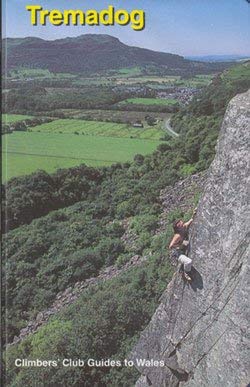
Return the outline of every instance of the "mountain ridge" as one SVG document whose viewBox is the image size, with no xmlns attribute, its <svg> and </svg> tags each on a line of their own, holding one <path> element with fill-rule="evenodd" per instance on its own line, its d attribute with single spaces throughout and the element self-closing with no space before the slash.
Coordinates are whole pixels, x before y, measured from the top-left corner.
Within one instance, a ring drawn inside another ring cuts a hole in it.
<svg viewBox="0 0 250 387">
<path fill-rule="evenodd" d="M 87 34 L 76 37 L 69 37 L 61 39 L 51 40 L 44 40 L 40 38 L 33 37 L 19 38 L 7 38 L 3 39 L 3 53 L 7 49 L 7 69 L 10 70 L 19 67 L 43 68 L 55 72 L 69 72 L 74 73 L 83 72 L 90 73 L 127 67 L 142 66 L 157 66 L 164 69 L 166 73 L 175 74 L 188 73 L 206 73 L 219 71 L 228 66 L 225 64 L 212 64 L 190 61 L 179 55 L 142 48 L 125 44 L 115 37 L 105 34 Z"/>
</svg>

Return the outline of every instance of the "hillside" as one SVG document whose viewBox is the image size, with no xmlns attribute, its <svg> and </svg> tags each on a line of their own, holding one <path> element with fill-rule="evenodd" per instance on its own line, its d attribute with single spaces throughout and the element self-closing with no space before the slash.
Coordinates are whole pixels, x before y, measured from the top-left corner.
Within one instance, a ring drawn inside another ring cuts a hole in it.
<svg viewBox="0 0 250 387">
<path fill-rule="evenodd" d="M 194 280 L 192 286 L 186 286 L 178 272 L 174 275 L 149 326 L 143 334 L 133 353 L 135 362 L 139 358 L 152 358 L 166 361 L 167 367 L 137 367 L 143 375 L 138 382 L 138 386 L 164 386 L 167 379 L 170 387 L 187 382 L 191 386 L 219 386 L 229 379 L 235 385 L 246 384 L 246 362 L 244 337 L 246 305 L 245 273 L 247 269 L 246 258 L 247 201 L 244 186 L 239 191 L 239 183 L 245 182 L 247 169 L 242 167 L 242 160 L 246 160 L 246 151 L 248 136 L 246 116 L 246 95 L 236 98 L 230 105 L 221 133 L 217 155 L 210 170 L 192 234 L 192 254 L 195 264 Z M 71 386 L 73 376 L 75 385 L 133 386 L 138 375 L 134 369 L 123 367 L 90 368 L 86 366 L 72 369 L 59 366 L 63 359 L 73 356 L 77 359 L 101 358 L 125 359 L 137 339 L 139 331 L 144 328 L 172 274 L 172 270 L 165 256 L 166 246 L 171 235 L 170 223 L 173 218 L 181 214 L 180 209 L 186 213 L 194 206 L 194 197 L 204 186 L 204 179 L 197 175 L 178 183 L 173 187 L 166 188 L 161 194 L 161 202 L 163 206 L 158 215 L 165 223 L 165 227 L 155 225 L 144 217 L 138 218 L 137 228 L 132 225 L 136 218 L 130 219 L 128 228 L 137 235 L 134 243 L 138 249 L 142 235 L 138 236 L 139 226 L 154 232 L 150 245 L 142 254 L 148 253 L 140 267 L 129 267 L 117 277 L 117 270 L 107 281 L 98 285 L 97 281 L 87 288 L 82 282 L 58 294 L 52 308 L 37 315 L 35 321 L 27 324 L 16 344 L 8 348 L 7 367 L 7 380 L 12 385 L 32 384 L 32 380 L 44 380 L 45 375 L 56 386 L 63 377 L 64 385 Z M 28 247 L 34 249 L 31 230 L 23 228 L 13 234 L 16 243 L 25 243 L 18 258 L 18 270 L 28 270 L 30 276 L 35 267 L 31 262 L 23 263 L 20 259 Z M 39 369 L 39 367 L 23 368 L 19 371 L 13 366 L 15 358 L 46 359 L 49 355 L 58 360 L 58 368 Z M 54 213 L 50 223 L 45 218 L 34 222 L 32 227 L 38 241 L 42 225 L 51 233 L 56 220 L 60 229 L 67 220 Z M 74 240 L 79 239 L 78 227 L 82 227 L 81 220 L 83 213 L 79 205 L 71 208 L 67 216 L 78 215 L 74 222 Z M 56 261 L 45 274 L 47 284 L 53 281 Z M 23 300 L 17 295 L 15 310 L 21 302 L 30 303 L 33 298 Z M 37 276 L 40 282 L 46 267 L 43 262 Z M 235 136 L 235 129 L 241 127 L 240 136 Z M 212 269 L 210 263 L 216 261 L 216 270 Z M 208 376 L 206 372 L 207 367 L 214 372 Z M 234 222 L 224 222 L 229 216 Z M 33 284 L 33 296 L 37 292 Z M 15 276 L 11 276 L 10 283 L 14 281 Z M 83 260 L 83 251 L 78 257 Z M 61 279 L 67 274 L 62 272 Z M 56 264 L 62 264 L 61 259 Z M 111 273 L 109 268 L 105 273 Z"/>
<path fill-rule="evenodd" d="M 85 166 L 58 171 L 52 175 L 41 171 L 25 177 L 12 179 L 3 190 L 4 205 L 8 197 L 8 209 L 3 218 L 8 221 L 9 230 L 3 241 L 5 251 L 3 267 L 8 273 L 3 280 L 9 290 L 5 298 L 8 308 L 7 331 L 7 342 L 11 343 L 33 321 L 40 322 L 44 315 L 39 313 L 50 310 L 58 296 L 63 296 L 62 303 L 90 279 L 98 278 L 115 266 L 121 269 L 120 275 L 90 287 L 69 305 L 44 322 L 38 332 L 29 336 L 7 350 L 7 376 L 11 386 L 32 385 L 33 378 L 43 381 L 46 376 L 53 385 L 59 385 L 63 378 L 65 386 L 71 386 L 73 377 L 75 386 L 132 386 L 139 377 L 138 371 L 126 367 L 116 368 L 30 368 L 16 369 L 13 360 L 20 356 L 25 359 L 50 358 L 61 359 L 70 357 L 103 359 L 107 357 L 121 359 L 126 358 L 137 341 L 139 334 L 148 324 L 173 273 L 166 251 L 172 233 L 171 222 L 178 217 L 189 218 L 191 209 L 197 204 L 201 190 L 196 185 L 196 177 L 191 175 L 208 167 L 213 159 L 220 125 L 228 98 L 247 87 L 247 82 L 241 82 L 243 68 L 237 67 L 234 71 L 220 75 L 219 87 L 214 82 L 209 90 L 204 90 L 200 96 L 203 102 L 202 107 L 210 104 L 213 96 L 213 109 L 208 111 L 206 116 L 198 114 L 198 102 L 175 117 L 181 134 L 178 139 L 160 145 L 154 153 L 146 156 L 136 155 L 133 162 L 123 164 L 119 163 L 105 168 L 89 168 Z M 135 255 L 148 258 L 141 265 L 125 270 Z M 187 132 L 185 124 L 191 118 L 196 124 L 192 130 Z M 228 190 L 228 181 L 224 180 L 224 189 Z M 186 187 L 186 181 L 179 181 L 187 177 L 189 183 Z M 223 82 L 225 76 L 232 81 Z M 224 86 L 230 82 L 230 89 Z M 232 157 L 231 162 L 239 162 Z M 226 164 L 223 173 L 228 171 Z M 34 214 L 38 215 L 38 219 L 34 219 Z M 234 166 L 229 163 L 230 170 Z"/>
<path fill-rule="evenodd" d="M 161 298 L 161 303 L 147 328 L 143 333 L 133 352 L 133 358 L 152 359 L 164 362 L 164 367 L 137 367 L 143 375 L 137 383 L 137 387 L 156 386 L 205 386 L 209 387 L 226 386 L 247 386 L 249 381 L 249 360 L 247 343 L 248 307 L 248 294 L 247 281 L 249 270 L 249 228 L 250 224 L 248 215 L 249 207 L 249 199 L 245 188 L 249 182 L 248 159 L 250 95 L 250 91 L 234 98 L 230 103 L 225 116 L 218 143 L 216 156 L 211 166 L 203 195 L 199 203 L 197 216 L 192 230 L 191 245 L 191 256 L 195 265 L 191 273 L 193 280 L 190 286 L 184 284 L 177 272 Z"/>
<path fill-rule="evenodd" d="M 198 94 L 192 101 L 189 106 L 183 109 L 172 117 L 171 124 L 175 131 L 179 133 L 181 137 L 186 139 L 183 156 L 189 159 L 190 166 L 196 164 L 196 169 L 201 170 L 209 166 L 213 157 L 219 129 L 227 106 L 229 102 L 236 94 L 244 92 L 250 88 L 250 61 L 236 65 L 216 76 L 211 83 L 203 92 Z"/>
<path fill-rule="evenodd" d="M 84 165 L 75 168 L 60 170 L 56 173 L 51 175 L 40 171 L 27 176 L 11 179 L 8 183 L 8 190 L 4 185 L 2 193 L 3 204 L 8 206 L 8 211 L 2 215 L 3 224 L 10 230 L 21 225 L 30 223 L 34 218 L 35 213 L 37 218 L 43 216 L 54 210 L 66 207 L 75 203 L 95 197 L 106 185 L 106 181 L 110 180 L 114 183 L 123 185 L 122 178 L 132 189 L 127 193 L 127 198 L 132 201 L 124 207 L 123 212 L 129 214 L 134 213 L 134 209 L 140 207 L 138 201 L 133 201 L 132 197 L 143 193 L 143 197 L 150 197 L 153 204 L 158 190 L 178 179 L 208 168 L 214 156 L 216 143 L 222 118 L 229 100 L 237 94 L 246 91 L 250 86 L 250 62 L 233 67 L 218 76 L 212 84 L 201 92 L 188 107 L 184 108 L 172 117 L 172 124 L 175 130 L 181 134 L 178 139 L 172 140 L 171 144 L 163 144 L 151 155 L 145 157 L 141 156 L 135 157 L 135 163 L 116 164 L 110 168 L 90 168 Z M 5 202 L 8 194 L 8 203 Z"/>
<path fill-rule="evenodd" d="M 219 71 L 225 68 L 226 64 L 210 64 L 199 62 L 189 61 L 178 55 L 154 51 L 142 48 L 132 47 L 122 43 L 117 38 L 107 35 L 99 35 L 88 34 L 73 38 L 68 38 L 51 41 L 48 41 L 37 38 L 8 38 L 3 40 L 3 52 L 4 54 L 7 46 L 7 66 L 8 70 L 14 69 L 19 67 L 48 69 L 52 72 L 61 73 L 93 73 L 102 71 L 127 67 L 140 66 L 144 67 L 151 66 L 155 66 L 159 68 L 167 74 L 192 74 L 209 73 Z"/>
</svg>

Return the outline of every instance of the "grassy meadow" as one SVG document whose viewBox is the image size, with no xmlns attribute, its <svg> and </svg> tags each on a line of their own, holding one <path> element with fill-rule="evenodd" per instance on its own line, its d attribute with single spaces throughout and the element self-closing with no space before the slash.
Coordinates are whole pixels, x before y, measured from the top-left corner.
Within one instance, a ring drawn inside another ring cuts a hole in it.
<svg viewBox="0 0 250 387">
<path fill-rule="evenodd" d="M 11 134 L 3 135 L 3 181 L 13 177 L 29 174 L 39 169 L 43 169 L 49 172 L 53 172 L 57 169 L 71 167 L 84 163 L 90 166 L 100 166 L 109 165 L 113 163 L 131 161 L 135 154 L 150 154 L 157 148 L 166 132 L 163 126 L 163 122 L 179 104 L 177 100 L 172 98 L 167 99 L 153 98 L 154 92 L 150 98 L 145 98 L 143 93 L 135 95 L 131 90 L 131 86 L 141 89 L 154 89 L 163 90 L 170 85 L 175 86 L 193 86 L 210 83 L 212 76 L 199 75 L 186 79 L 178 75 L 160 75 L 154 67 L 143 68 L 137 66 L 107 71 L 102 71 L 94 75 L 80 74 L 54 73 L 44 69 L 19 68 L 8 73 L 8 80 L 16 82 L 11 83 L 11 108 L 7 111 L 14 112 L 27 112 L 27 115 L 17 114 L 3 114 L 2 119 L 4 124 L 13 124 L 34 118 L 28 112 L 33 112 L 40 117 L 56 117 L 54 121 L 27 128 L 26 132 L 15 131 Z M 148 126 L 146 115 L 153 117 L 158 123 L 154 126 Z M 141 128 L 132 127 L 136 121 L 141 121 L 145 127 Z M 23 95 L 23 86 L 27 92 Z M 6 151 L 8 146 L 8 156 Z"/>
<path fill-rule="evenodd" d="M 235 66 L 231 68 L 222 74 L 221 78 L 227 82 L 232 83 L 240 79 L 242 81 L 249 81 L 250 77 L 250 68 L 249 61 L 245 62 L 247 63 L 243 63 L 239 66 Z"/>
<path fill-rule="evenodd" d="M 202 75 L 197 75 L 191 78 L 183 79 L 181 79 L 175 83 L 176 86 L 185 87 L 198 88 L 200 89 L 210 84 L 214 76 L 212 75 L 208 75 L 200 74 Z"/>
<path fill-rule="evenodd" d="M 54 112 L 54 117 L 62 116 L 62 115 L 66 118 L 77 119 L 89 121 L 93 121 L 118 123 L 124 123 L 131 126 L 131 124 L 139 120 L 143 122 L 145 121 L 145 118 L 149 113 L 135 110 L 125 111 L 127 110 L 118 110 L 96 109 L 58 109 L 52 113 L 48 111 L 44 112 L 44 116 L 52 116 Z M 159 120 L 163 120 L 167 118 L 172 113 L 150 112 L 149 115 Z"/>
<path fill-rule="evenodd" d="M 76 76 L 68 73 L 53 73 L 46 69 L 37 68 L 37 69 L 28 68 L 24 68 L 20 67 L 21 68 L 10 71 L 10 78 L 19 79 L 21 80 L 27 78 L 48 78 L 52 79 L 57 78 L 73 78 Z"/>
<path fill-rule="evenodd" d="M 59 168 L 65 168 L 75 166 L 84 163 L 90 166 L 97 166 L 110 165 L 117 162 L 124 162 L 132 160 L 135 154 L 141 154 L 145 155 L 153 152 L 161 142 L 157 140 L 138 139 L 97 136 L 79 136 L 68 133 L 61 134 L 44 132 L 13 132 L 15 133 L 3 136 L 3 182 L 13 177 L 24 175 L 34 172 L 38 169 L 42 169 L 48 172 L 53 172 Z M 5 152 L 8 148 L 8 153 Z"/>
<path fill-rule="evenodd" d="M 2 114 L 2 122 L 5 124 L 9 124 L 24 121 L 24 120 L 33 118 L 32 116 L 17 114 Z"/>
<path fill-rule="evenodd" d="M 152 98 L 129 98 L 125 100 L 120 102 L 119 105 L 124 104 L 146 105 L 162 105 L 164 106 L 169 105 L 173 105 L 177 103 L 178 103 L 178 101 L 174 99 L 170 99 Z"/>
<path fill-rule="evenodd" d="M 32 128 L 32 132 L 53 133 L 61 134 L 64 133 L 79 135 L 96 136 L 106 137 L 133 138 L 153 140 L 159 140 L 165 133 L 162 129 L 155 127 L 139 128 L 135 128 L 130 126 L 126 124 L 119 124 L 110 122 L 92 121 L 88 121 L 73 119 L 62 119 L 47 123 Z"/>
</svg>

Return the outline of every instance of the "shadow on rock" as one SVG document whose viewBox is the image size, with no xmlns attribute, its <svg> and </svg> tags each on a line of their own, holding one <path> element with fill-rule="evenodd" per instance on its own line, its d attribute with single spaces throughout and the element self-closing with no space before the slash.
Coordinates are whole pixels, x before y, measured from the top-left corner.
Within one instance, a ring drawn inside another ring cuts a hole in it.
<svg viewBox="0 0 250 387">
<path fill-rule="evenodd" d="M 192 267 L 190 275 L 192 279 L 192 281 L 190 283 L 191 288 L 196 292 L 199 288 L 199 290 L 203 289 L 203 280 L 201 275 L 195 267 Z"/>
</svg>

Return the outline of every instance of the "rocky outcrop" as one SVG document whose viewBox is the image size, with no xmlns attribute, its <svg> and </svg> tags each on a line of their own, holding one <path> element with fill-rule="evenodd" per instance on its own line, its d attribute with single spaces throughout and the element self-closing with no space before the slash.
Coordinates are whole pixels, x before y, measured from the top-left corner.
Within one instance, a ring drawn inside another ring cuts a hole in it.
<svg viewBox="0 0 250 387">
<path fill-rule="evenodd" d="M 177 182 L 173 186 L 169 186 L 164 189 L 160 191 L 160 200 L 162 207 L 162 212 L 160 216 L 159 223 L 159 227 L 156 233 L 159 234 L 165 232 L 167 224 L 169 223 L 169 213 L 177 209 L 184 214 L 189 211 L 194 209 L 194 197 L 199 194 L 203 191 L 207 176 L 206 171 L 201 173 L 197 173 Z"/>
<path fill-rule="evenodd" d="M 230 103 L 223 122 L 217 148 L 217 153 L 209 171 L 204 193 L 200 201 L 197 215 L 191 234 L 191 254 L 194 265 L 191 284 L 184 282 L 182 277 L 177 271 L 162 297 L 160 304 L 149 325 L 142 334 L 131 356 L 142 376 L 137 382 L 136 387 L 186 386 L 191 387 L 205 386 L 218 387 L 225 386 L 234 387 L 247 386 L 249 382 L 249 360 L 247 328 L 248 299 L 249 289 L 247 281 L 249 277 L 249 195 L 247 191 L 249 187 L 249 154 L 250 132 L 249 128 L 250 92 L 236 96 Z M 154 359 L 154 363 L 138 365 L 138 359 Z"/>
<path fill-rule="evenodd" d="M 200 195 L 203 190 L 206 179 L 207 173 L 205 172 L 201 172 L 189 176 L 182 180 L 177 181 L 176 183 L 171 186 L 168 186 L 160 191 L 159 202 L 162 208 L 161 213 L 159 217 L 158 228 L 151 233 L 154 235 L 158 235 L 166 232 L 166 228 L 169 222 L 169 213 L 178 209 L 183 215 L 189 211 L 194 209 L 194 198 L 196 195 Z M 129 251 L 136 251 L 137 247 L 138 236 L 134 229 L 130 227 L 133 220 L 133 217 L 130 218 L 127 218 L 122 221 L 122 225 L 125 231 L 121 239 Z"/>
</svg>

